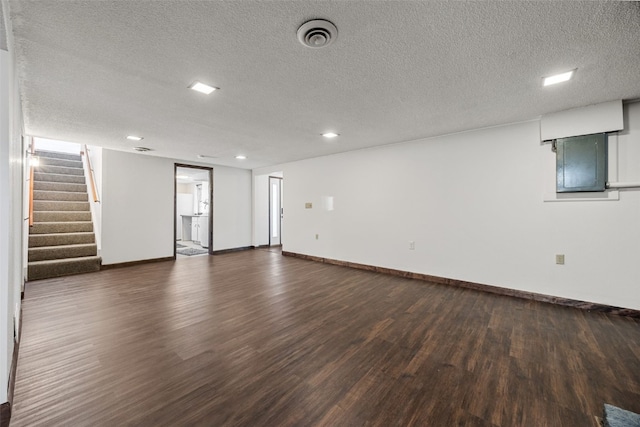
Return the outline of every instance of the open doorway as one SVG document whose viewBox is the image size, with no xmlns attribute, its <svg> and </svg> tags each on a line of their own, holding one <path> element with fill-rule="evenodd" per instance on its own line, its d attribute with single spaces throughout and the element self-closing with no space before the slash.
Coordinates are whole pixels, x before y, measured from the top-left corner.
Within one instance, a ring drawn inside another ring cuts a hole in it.
<svg viewBox="0 0 640 427">
<path fill-rule="evenodd" d="M 209 167 L 195 166 L 180 164 L 175 164 L 174 195 L 174 258 L 179 259 L 202 255 L 209 255 L 213 253 L 213 169 Z"/>
<path fill-rule="evenodd" d="M 254 196 L 253 241 L 254 247 L 261 248 L 273 247 L 273 251 L 277 251 L 286 245 L 286 222 L 284 216 L 284 175 L 282 171 L 273 171 L 268 173 L 254 176 Z"/>
<path fill-rule="evenodd" d="M 282 198 L 282 185 L 283 179 L 280 177 L 269 176 L 269 246 L 282 246 L 282 219 L 283 215 Z"/>
</svg>

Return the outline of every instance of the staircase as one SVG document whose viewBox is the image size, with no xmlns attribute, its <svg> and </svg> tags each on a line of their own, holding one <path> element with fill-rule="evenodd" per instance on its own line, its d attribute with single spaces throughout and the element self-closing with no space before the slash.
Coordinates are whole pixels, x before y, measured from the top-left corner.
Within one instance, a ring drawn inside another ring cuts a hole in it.
<svg viewBox="0 0 640 427">
<path fill-rule="evenodd" d="M 44 151 L 35 151 L 40 161 L 34 171 L 33 212 L 34 222 L 29 231 L 28 268 L 28 281 L 96 271 L 100 270 L 101 259 L 97 254 L 97 250 L 81 155 Z"/>
</svg>

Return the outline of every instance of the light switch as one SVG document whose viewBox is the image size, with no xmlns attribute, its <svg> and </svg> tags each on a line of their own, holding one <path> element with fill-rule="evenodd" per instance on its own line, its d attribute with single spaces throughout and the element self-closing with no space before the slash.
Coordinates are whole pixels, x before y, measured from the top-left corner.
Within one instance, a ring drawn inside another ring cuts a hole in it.
<svg viewBox="0 0 640 427">
<path fill-rule="evenodd" d="M 310 202 L 306 202 L 305 204 L 305 208 L 307 209 L 311 209 L 312 207 L 312 203 Z"/>
<path fill-rule="evenodd" d="M 556 264 L 560 265 L 564 265 L 565 261 L 565 255 L 563 254 L 556 254 Z"/>
</svg>

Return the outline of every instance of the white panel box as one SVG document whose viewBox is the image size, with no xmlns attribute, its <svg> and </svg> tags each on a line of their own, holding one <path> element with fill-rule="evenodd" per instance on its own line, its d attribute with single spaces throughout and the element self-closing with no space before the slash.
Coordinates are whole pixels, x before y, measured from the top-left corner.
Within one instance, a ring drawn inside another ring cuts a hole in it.
<svg viewBox="0 0 640 427">
<path fill-rule="evenodd" d="M 618 131 L 624 129 L 623 116 L 623 106 L 621 100 L 617 100 L 559 112 L 545 115 L 541 118 L 541 137 L 542 141 L 546 141 L 561 138 L 599 133 Z"/>
</svg>

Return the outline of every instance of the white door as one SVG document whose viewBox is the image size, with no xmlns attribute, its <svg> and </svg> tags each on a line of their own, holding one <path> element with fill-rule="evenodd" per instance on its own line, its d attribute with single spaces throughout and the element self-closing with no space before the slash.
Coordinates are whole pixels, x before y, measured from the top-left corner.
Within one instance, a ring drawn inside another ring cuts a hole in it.
<svg viewBox="0 0 640 427">
<path fill-rule="evenodd" d="M 274 177 L 269 177 L 269 244 L 272 246 L 282 245 L 281 234 L 282 218 L 283 214 L 282 205 L 282 178 Z"/>
</svg>

